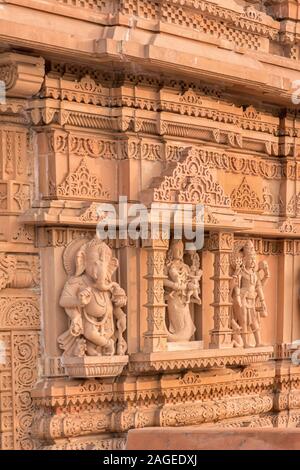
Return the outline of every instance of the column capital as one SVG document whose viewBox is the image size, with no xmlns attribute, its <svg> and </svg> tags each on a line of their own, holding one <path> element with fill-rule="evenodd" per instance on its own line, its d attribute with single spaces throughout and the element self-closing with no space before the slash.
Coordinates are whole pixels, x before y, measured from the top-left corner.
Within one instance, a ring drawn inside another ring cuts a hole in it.
<svg viewBox="0 0 300 470">
<path fill-rule="evenodd" d="M 170 239 L 165 239 L 162 237 L 160 238 L 151 238 L 143 240 L 142 243 L 143 248 L 151 250 L 158 250 L 167 251 L 169 248 Z"/>
<path fill-rule="evenodd" d="M 30 98 L 39 92 L 43 83 L 45 71 L 45 62 L 43 58 L 8 52 L 6 53 L 0 54 L 0 81 L 3 81 L 5 85 L 5 89 L 7 97 L 22 98 Z"/>
<path fill-rule="evenodd" d="M 233 250 L 234 246 L 234 234 L 230 232 L 210 232 L 209 241 L 209 248 L 211 251 L 218 252 L 230 252 Z"/>
</svg>

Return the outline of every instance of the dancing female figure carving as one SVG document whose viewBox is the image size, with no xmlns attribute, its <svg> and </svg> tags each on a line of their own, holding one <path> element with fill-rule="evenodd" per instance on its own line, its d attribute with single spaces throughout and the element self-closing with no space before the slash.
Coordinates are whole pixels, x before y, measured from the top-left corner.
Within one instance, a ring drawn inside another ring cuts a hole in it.
<svg viewBox="0 0 300 470">
<path fill-rule="evenodd" d="M 67 272 L 72 275 L 65 284 L 60 300 L 60 304 L 65 310 L 70 320 L 69 329 L 58 338 L 58 342 L 65 356 L 111 356 L 115 354 L 124 355 L 127 347 L 123 334 L 126 329 L 126 316 L 122 309 L 126 305 L 127 299 L 125 292 L 118 283 L 112 281 L 112 277 L 118 266 L 118 260 L 112 256 L 112 252 L 105 242 L 95 238 L 90 241 L 82 240 L 76 241 L 67 248 L 64 257 L 64 262 Z"/>
<path fill-rule="evenodd" d="M 200 288 L 199 284 L 202 274 L 196 258 L 194 258 L 192 268 L 187 265 L 183 259 L 184 251 L 183 246 L 183 242 L 179 240 L 173 240 L 169 252 L 165 271 L 166 277 L 164 284 L 167 294 L 167 303 L 169 324 L 168 337 L 168 342 L 185 342 L 190 341 L 196 329 L 191 316 L 190 307 L 190 302 L 200 303 Z"/>
</svg>

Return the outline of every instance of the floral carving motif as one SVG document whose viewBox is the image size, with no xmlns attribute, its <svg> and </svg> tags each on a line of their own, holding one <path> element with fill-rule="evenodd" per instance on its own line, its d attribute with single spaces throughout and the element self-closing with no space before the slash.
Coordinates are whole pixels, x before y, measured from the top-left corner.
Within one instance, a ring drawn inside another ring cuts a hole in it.
<svg viewBox="0 0 300 470">
<path fill-rule="evenodd" d="M 223 419 L 239 416 L 246 416 L 252 413 L 263 413 L 271 410 L 273 406 L 273 398 L 267 395 L 262 397 L 243 397 L 237 400 L 222 400 L 213 404 L 208 404 L 196 403 L 189 405 L 182 405 L 170 407 L 165 407 L 161 410 L 160 419 L 160 426 L 177 426 L 196 425 L 207 422 L 219 421 Z"/>
<path fill-rule="evenodd" d="M 40 328 L 40 316 L 39 312 L 38 303 L 35 298 L 19 298 L 17 299 L 4 297 L 0 297 L 0 328 L 18 328 L 25 327 Z"/>
<path fill-rule="evenodd" d="M 87 155 L 93 158 L 107 158 L 105 159 L 117 158 L 117 151 L 115 142 L 94 137 L 95 138 L 88 137 L 71 135 L 69 140 L 70 150 L 70 154 L 80 155 L 82 156 Z"/>
<path fill-rule="evenodd" d="M 27 227 L 25 228 L 22 224 L 12 236 L 12 240 L 17 243 L 32 243 L 34 240 L 34 235 L 33 235 L 31 227 Z"/>
<path fill-rule="evenodd" d="M 252 190 L 245 177 L 238 188 L 234 189 L 231 194 L 232 206 L 234 208 L 238 211 L 242 211 L 261 212 L 261 202 L 256 192 Z"/>
<path fill-rule="evenodd" d="M 16 257 L 11 255 L 5 255 L 1 254 L 0 257 L 0 290 L 5 288 L 12 281 L 15 274 L 17 263 Z"/>
<path fill-rule="evenodd" d="M 170 170 L 167 176 L 162 177 L 156 185 L 153 191 L 153 201 L 203 204 L 215 207 L 230 207 L 230 198 L 225 194 L 223 189 L 219 183 L 215 182 L 212 175 L 202 162 L 199 153 L 193 149 L 186 149 L 183 153 L 180 161 L 175 168 L 171 165 Z"/>
<path fill-rule="evenodd" d="M 29 432 L 32 424 L 33 416 L 33 405 L 30 393 L 37 379 L 37 367 L 36 367 L 38 356 L 38 334 L 27 333 L 21 334 L 14 334 L 13 339 L 14 374 L 14 379 L 13 388 L 15 396 L 15 418 L 18 423 L 16 431 L 16 438 L 17 448 L 24 450 L 31 450 L 35 447 L 32 438 Z"/>
<path fill-rule="evenodd" d="M 158 161 L 163 159 L 162 156 L 162 149 L 161 145 L 157 144 L 149 143 L 143 143 L 141 147 L 141 153 L 142 159 L 148 160 L 151 161 Z"/>
<path fill-rule="evenodd" d="M 17 190 L 15 192 L 13 196 L 13 199 L 17 202 L 18 208 L 18 210 L 22 211 L 26 208 L 28 207 L 30 199 L 30 186 L 28 185 L 16 184 L 16 186 Z"/>
<path fill-rule="evenodd" d="M 259 112 L 252 106 L 248 106 L 244 112 L 244 116 L 246 119 L 253 120 L 258 121 L 256 120 L 261 120 L 261 116 Z"/>
<path fill-rule="evenodd" d="M 69 174 L 63 182 L 56 187 L 56 189 L 52 188 L 55 192 L 57 196 L 62 197 L 70 197 L 79 199 L 84 198 L 106 199 L 109 198 L 109 193 L 103 189 L 102 185 L 98 179 L 96 175 L 90 173 L 86 160 L 82 159 L 80 164 L 77 169 Z"/>
<path fill-rule="evenodd" d="M 280 232 L 283 233 L 290 233 L 292 234 L 297 232 L 296 227 L 295 227 L 290 219 L 288 219 L 281 223 L 278 228 Z"/>
<path fill-rule="evenodd" d="M 190 88 L 190 89 L 186 91 L 180 96 L 180 100 L 182 103 L 186 103 L 194 105 L 201 105 L 202 101 L 201 102 L 201 97 L 199 96 Z"/>
</svg>

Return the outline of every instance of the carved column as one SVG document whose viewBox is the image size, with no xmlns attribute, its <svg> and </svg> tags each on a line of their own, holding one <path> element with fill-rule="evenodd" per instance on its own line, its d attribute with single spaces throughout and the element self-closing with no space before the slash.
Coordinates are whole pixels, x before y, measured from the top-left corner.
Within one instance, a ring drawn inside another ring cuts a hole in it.
<svg viewBox="0 0 300 470">
<path fill-rule="evenodd" d="M 136 283 L 136 279 L 138 278 L 137 257 L 139 256 L 140 247 L 139 240 L 132 240 L 129 238 L 126 240 L 118 240 L 120 266 L 119 271 L 120 271 L 119 278 L 120 284 L 124 289 L 130 302 L 130 313 L 127 317 L 127 328 L 126 335 L 128 347 L 128 353 L 135 353 L 139 351 L 140 340 L 139 333 L 138 309 L 139 305 L 138 300 L 138 295 Z"/>
<path fill-rule="evenodd" d="M 147 305 L 147 331 L 144 336 L 144 352 L 148 353 L 168 350 L 167 349 L 167 334 L 165 324 L 166 305 L 164 299 L 164 269 L 166 257 L 166 253 L 169 244 L 167 240 L 157 239 L 159 240 L 145 240 L 144 247 L 147 251 Z"/>
<path fill-rule="evenodd" d="M 231 278 L 229 274 L 230 264 L 230 253 L 233 251 L 234 237 L 233 233 L 219 232 L 212 232 L 210 235 L 210 247 L 214 254 L 214 274 L 213 278 L 214 284 L 214 300 L 213 304 L 214 310 L 214 328 L 211 332 L 211 338 L 210 349 L 223 349 L 232 347 L 232 331 L 230 328 L 230 310 L 232 303 L 230 297 L 230 284 Z"/>
</svg>

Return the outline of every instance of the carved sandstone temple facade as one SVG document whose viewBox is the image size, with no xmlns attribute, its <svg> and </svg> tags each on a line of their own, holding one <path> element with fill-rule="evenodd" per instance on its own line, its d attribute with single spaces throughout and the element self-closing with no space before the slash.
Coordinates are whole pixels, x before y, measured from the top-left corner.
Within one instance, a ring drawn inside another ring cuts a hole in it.
<svg viewBox="0 0 300 470">
<path fill-rule="evenodd" d="M 291 359 L 292 345 L 300 336 L 300 121 L 296 81 L 300 79 L 300 0 L 0 0 L 0 313 L 0 449 L 123 449 L 128 431 L 132 428 L 198 425 L 204 427 L 300 427 L 300 369 Z M 184 254 L 184 242 L 164 238 L 136 240 L 118 237 L 101 241 L 95 238 L 99 203 L 113 203 L 117 209 L 119 195 L 127 196 L 130 202 L 204 204 L 205 244 L 201 251 Z"/>
</svg>

